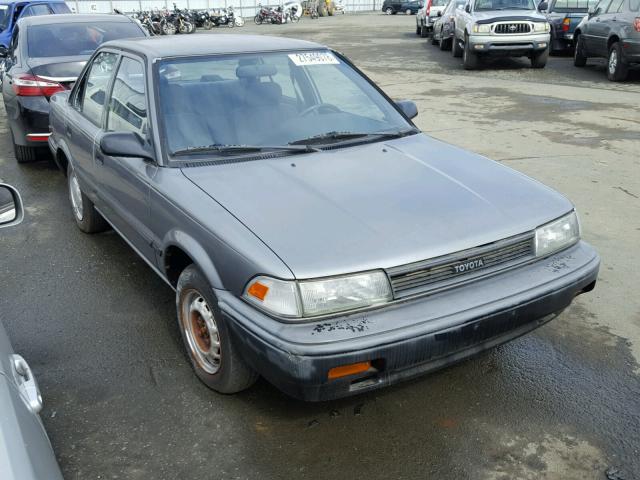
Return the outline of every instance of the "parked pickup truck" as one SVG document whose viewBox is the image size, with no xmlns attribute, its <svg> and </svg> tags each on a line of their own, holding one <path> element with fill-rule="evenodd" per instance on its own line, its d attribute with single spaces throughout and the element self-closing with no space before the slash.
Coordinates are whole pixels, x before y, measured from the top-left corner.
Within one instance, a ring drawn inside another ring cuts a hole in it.
<svg viewBox="0 0 640 480">
<path fill-rule="evenodd" d="M 543 68 L 546 64 L 549 52 L 550 34 L 550 26 L 545 16 L 539 13 L 533 0 L 468 0 L 463 9 L 456 10 L 455 19 L 455 32 L 452 51 L 454 57 L 463 57 L 464 68 L 470 70 L 478 67 L 483 56 L 496 55 L 517 57 L 522 56 L 530 57 L 532 68 Z"/>
</svg>

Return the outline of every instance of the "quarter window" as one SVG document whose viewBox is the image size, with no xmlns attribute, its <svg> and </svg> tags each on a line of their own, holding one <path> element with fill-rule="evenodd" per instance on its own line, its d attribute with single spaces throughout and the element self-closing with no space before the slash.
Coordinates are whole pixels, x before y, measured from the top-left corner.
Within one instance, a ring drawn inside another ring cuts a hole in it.
<svg viewBox="0 0 640 480">
<path fill-rule="evenodd" d="M 114 81 L 108 114 L 107 127 L 108 131 L 122 131 L 139 133 L 144 139 L 147 133 L 147 104 L 146 100 L 144 72 L 142 63 L 127 57 L 123 57 Z"/>
<path fill-rule="evenodd" d="M 78 102 L 77 106 L 84 116 L 97 126 L 101 126 L 108 85 L 112 77 L 113 72 L 118 56 L 117 54 L 108 52 L 102 52 L 95 57 L 78 94 Z"/>
</svg>

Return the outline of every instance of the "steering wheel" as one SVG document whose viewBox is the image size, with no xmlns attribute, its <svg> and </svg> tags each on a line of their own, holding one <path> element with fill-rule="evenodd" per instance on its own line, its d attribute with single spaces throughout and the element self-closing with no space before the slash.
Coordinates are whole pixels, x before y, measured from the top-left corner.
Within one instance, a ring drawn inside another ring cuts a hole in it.
<svg viewBox="0 0 640 480">
<path fill-rule="evenodd" d="M 323 110 L 327 113 L 338 113 L 342 111 L 339 108 L 331 104 L 325 103 L 320 103 L 307 108 L 300 113 L 300 116 L 305 116 L 314 113 L 320 114 Z"/>
</svg>

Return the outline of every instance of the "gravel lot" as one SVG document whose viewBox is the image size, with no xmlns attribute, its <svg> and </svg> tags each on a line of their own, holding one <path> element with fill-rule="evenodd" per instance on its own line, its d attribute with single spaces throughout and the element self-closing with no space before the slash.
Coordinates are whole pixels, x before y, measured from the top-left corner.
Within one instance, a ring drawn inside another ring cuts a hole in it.
<svg viewBox="0 0 640 480">
<path fill-rule="evenodd" d="M 608 83 L 601 61 L 577 70 L 569 57 L 551 57 L 545 70 L 531 70 L 525 60 L 500 60 L 478 72 L 465 72 L 460 62 L 415 35 L 415 17 L 369 14 L 300 21 L 297 25 L 258 27 L 249 23 L 237 32 L 293 36 L 323 42 L 346 54 L 393 97 L 415 99 L 419 108 L 418 126 L 435 137 L 494 158 L 561 191 L 576 203 L 586 239 L 598 249 L 604 261 L 596 291 L 578 298 L 569 310 L 540 330 L 472 360 L 418 380 L 370 394 L 329 403 L 307 404 L 289 399 L 262 380 L 243 395 L 221 396 L 206 389 L 193 375 L 184 355 L 176 324 L 173 293 L 113 232 L 87 237 L 74 226 L 62 174 L 46 161 L 18 168 L 13 156 L 3 108 L 0 120 L 0 178 L 21 188 L 28 215 L 22 226 L 0 232 L 0 313 L 17 349 L 33 366 L 45 398 L 44 421 L 67 479 L 261 479 L 316 478 L 571 479 L 640 478 L 640 300 L 638 295 L 640 224 L 640 72 L 633 72 L 628 83 Z M 211 34 L 231 33 L 226 27 Z"/>
</svg>

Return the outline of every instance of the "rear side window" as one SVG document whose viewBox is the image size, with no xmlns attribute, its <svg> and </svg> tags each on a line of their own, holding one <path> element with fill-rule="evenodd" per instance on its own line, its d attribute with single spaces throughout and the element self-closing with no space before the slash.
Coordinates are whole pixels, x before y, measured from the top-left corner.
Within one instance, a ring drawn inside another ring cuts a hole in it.
<svg viewBox="0 0 640 480">
<path fill-rule="evenodd" d="M 75 22 L 66 24 L 57 23 L 46 25 L 34 25 L 30 26 L 27 33 L 28 52 L 30 58 L 90 55 L 104 42 L 115 39 L 145 36 L 139 25 L 132 22 L 99 22 L 85 23 Z"/>
<path fill-rule="evenodd" d="M 145 138 L 147 133 L 147 105 L 145 91 L 145 82 L 143 66 L 141 62 L 124 56 L 114 81 L 107 121 L 107 130 L 116 131 L 135 132 Z"/>
<path fill-rule="evenodd" d="M 113 74 L 118 55 L 110 52 L 102 52 L 96 56 L 87 74 L 85 75 L 81 90 L 78 95 L 78 107 L 84 116 L 97 126 L 101 126 L 102 122 L 102 117 L 105 106 L 106 95 L 107 89 Z"/>
<path fill-rule="evenodd" d="M 35 5 L 31 5 L 25 8 L 22 17 L 36 16 L 47 15 L 51 14 L 52 12 L 46 4 L 37 4 Z"/>
<path fill-rule="evenodd" d="M 49 4 L 50 7 L 52 11 L 56 14 L 61 14 L 72 13 L 68 6 L 63 2 L 56 2 L 58 3 L 53 3 Z"/>
<path fill-rule="evenodd" d="M 624 1 L 625 0 L 613 0 L 609 6 L 606 12 L 607 13 L 615 13 L 619 11 Z"/>
</svg>

